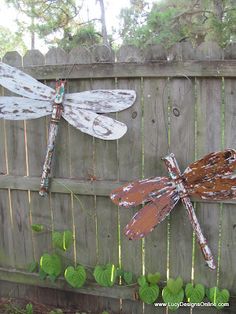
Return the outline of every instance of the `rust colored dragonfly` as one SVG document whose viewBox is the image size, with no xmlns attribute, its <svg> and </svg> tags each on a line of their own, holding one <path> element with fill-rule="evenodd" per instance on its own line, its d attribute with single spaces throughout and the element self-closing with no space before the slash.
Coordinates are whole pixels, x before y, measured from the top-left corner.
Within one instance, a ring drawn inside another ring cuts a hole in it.
<svg viewBox="0 0 236 314">
<path fill-rule="evenodd" d="M 134 103 L 136 96 L 135 91 L 131 90 L 94 90 L 77 93 L 65 94 L 65 81 L 61 80 L 57 81 L 55 90 L 41 83 L 32 77 L 17 69 L 6 64 L 0 62 L 0 85 L 17 94 L 24 97 L 6 96 L 0 97 L 0 119 L 13 120 L 20 120 L 33 119 L 52 114 L 49 129 L 47 150 L 41 179 L 40 192 L 41 196 L 47 195 L 49 187 L 49 176 L 51 169 L 51 165 L 55 144 L 56 137 L 58 132 L 59 122 L 62 117 L 73 126 L 83 132 L 103 140 L 115 140 L 120 138 L 127 132 L 127 126 L 123 123 L 112 118 L 100 114 L 121 111 L 129 107 Z"/>
<path fill-rule="evenodd" d="M 163 158 L 171 179 L 164 177 L 155 177 L 141 180 L 137 180 L 113 190 L 110 197 L 115 204 L 129 208 L 141 204 L 145 204 L 143 208 L 137 212 L 125 228 L 125 234 L 130 240 L 139 239 L 145 236 L 154 229 L 154 227 L 166 218 L 180 199 L 186 208 L 188 215 L 207 265 L 212 269 L 216 269 L 212 253 L 202 232 L 189 196 L 193 196 L 205 200 L 217 200 L 236 199 L 236 177 L 232 174 L 236 168 L 236 150 L 228 149 L 224 151 L 211 153 L 199 160 L 189 165 L 181 175 L 176 159 L 173 153 Z"/>
</svg>

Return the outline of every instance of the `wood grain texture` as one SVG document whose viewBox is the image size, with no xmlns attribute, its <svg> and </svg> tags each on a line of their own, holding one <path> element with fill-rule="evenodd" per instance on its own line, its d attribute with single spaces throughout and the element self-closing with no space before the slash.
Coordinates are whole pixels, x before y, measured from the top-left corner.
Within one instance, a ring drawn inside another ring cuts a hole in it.
<svg viewBox="0 0 236 314">
<path fill-rule="evenodd" d="M 197 114 L 198 112 L 197 121 L 197 157 L 199 158 L 210 152 L 220 150 L 221 146 L 221 99 L 222 83 L 221 79 L 203 79 L 198 81 L 197 82 Z M 202 231 L 206 238 L 215 260 L 216 266 L 217 264 L 218 252 L 220 205 L 215 205 L 199 203 L 197 214 Z M 196 244 L 195 250 L 194 273 L 194 279 L 196 283 L 200 282 L 208 286 L 216 286 L 217 271 L 209 271 L 208 267 L 204 265 L 204 260 Z"/>
<path fill-rule="evenodd" d="M 51 80 L 57 77 L 63 77 L 68 73 L 68 79 L 75 79 L 114 78 L 118 77 L 127 79 L 132 76 L 133 78 L 148 77 L 158 77 L 162 78 L 171 77 L 181 77 L 185 76 L 192 77 L 235 77 L 236 62 L 235 60 L 207 61 L 199 61 L 195 60 L 189 61 L 160 61 L 148 63 L 126 62 L 120 62 L 119 59 L 117 63 L 106 63 L 84 64 L 76 64 L 75 66 L 67 65 L 48 65 L 46 68 L 42 66 L 24 68 L 25 73 L 29 74 L 40 80 Z"/>
<path fill-rule="evenodd" d="M 104 197 L 96 196 L 95 200 L 96 210 L 97 234 L 97 250 L 98 254 L 97 259 L 97 263 L 103 265 L 108 263 L 112 263 L 119 267 L 119 254 L 118 223 L 118 208 L 111 201 L 109 197 Z M 118 165 L 117 158 L 117 140 L 110 141 L 106 141 L 94 138 L 94 164 L 95 176 L 99 179 L 113 180 L 117 178 Z M 115 80 L 108 79 L 104 80 L 95 80 L 93 78 L 91 84 L 92 89 L 115 89 Z M 101 58 L 103 63 L 107 61 L 105 60 L 112 58 L 109 50 L 101 48 L 93 51 L 93 59 L 97 61 Z M 109 308 L 111 312 L 117 312 L 120 308 L 120 301 L 118 300 L 104 299 L 104 308 Z M 115 119 L 116 113 L 106 115 Z"/>
<path fill-rule="evenodd" d="M 141 137 L 142 131 L 141 119 L 142 121 L 141 94 L 141 83 L 140 79 L 132 79 L 128 80 L 118 79 L 118 88 L 134 89 L 138 95 L 133 106 L 126 110 L 118 114 L 118 119 L 123 122 L 128 126 L 128 130 L 125 136 L 118 141 L 118 149 L 119 171 L 118 175 L 120 180 L 127 180 L 131 181 L 136 178 L 141 178 L 142 172 L 142 141 Z M 129 241 L 127 237 L 124 236 L 123 229 L 137 210 L 138 208 L 128 210 L 124 208 L 119 208 L 121 250 L 121 266 L 127 271 L 132 271 L 138 277 L 142 272 L 142 240 L 134 241 Z M 136 303 L 134 307 L 137 313 L 142 313 L 143 308 L 141 303 Z M 122 308 L 125 313 L 130 309 L 130 303 L 122 302 Z"/>
<path fill-rule="evenodd" d="M 143 91 L 144 103 L 144 115 L 143 119 L 144 131 L 144 178 L 155 176 L 166 176 L 167 172 L 161 159 L 163 157 L 167 154 L 168 146 L 168 140 L 166 134 L 166 127 L 165 122 L 167 118 L 168 104 L 168 81 L 164 79 L 144 79 Z M 153 273 L 157 271 L 162 274 L 162 280 L 166 280 L 167 266 L 167 219 L 159 225 L 145 239 L 145 268 L 147 272 L 151 272 Z M 149 306 L 149 310 L 157 310 L 153 306 Z"/>
<path fill-rule="evenodd" d="M 94 192 L 89 195 L 82 195 L 83 192 L 80 186 L 73 198 L 73 213 L 74 219 L 75 245 L 76 258 L 77 262 L 92 267 L 97 263 L 97 250 L 96 227 L 96 217 Z M 69 138 L 70 172 L 70 177 L 75 178 L 81 178 L 86 181 L 90 186 L 90 176 L 94 177 L 94 155 L 93 138 L 90 136 L 78 130 L 71 126 L 69 126 Z M 68 81 L 68 92 L 78 92 L 92 89 L 90 80 L 80 80 L 78 81 Z M 73 57 L 79 62 L 83 62 L 85 55 L 76 55 L 75 50 L 74 52 Z M 71 55 L 72 57 L 72 50 Z"/>
<path fill-rule="evenodd" d="M 219 283 L 220 287 L 224 287 L 227 282 L 227 288 L 231 290 L 236 294 L 236 275 L 234 269 L 235 269 L 236 251 L 236 205 L 229 205 L 223 204 L 222 223 L 221 253 L 220 266 L 220 272 Z M 236 80 L 225 79 L 224 84 L 225 115 L 224 132 L 224 136 L 225 140 L 224 145 L 226 147 L 236 147 L 236 132 L 235 128 L 236 118 L 235 95 L 236 87 Z"/>
<path fill-rule="evenodd" d="M 184 78 L 182 79 L 172 79 L 169 86 L 170 92 L 170 151 L 175 154 L 175 156 L 181 170 L 182 172 L 188 164 L 194 161 L 195 129 L 195 103 L 194 90 L 195 88 L 194 81 Z M 170 215 L 170 277 L 177 277 L 180 273 L 184 281 L 188 282 L 191 280 L 192 258 L 192 242 L 193 232 L 186 209 L 181 202 L 173 210 Z"/>
</svg>

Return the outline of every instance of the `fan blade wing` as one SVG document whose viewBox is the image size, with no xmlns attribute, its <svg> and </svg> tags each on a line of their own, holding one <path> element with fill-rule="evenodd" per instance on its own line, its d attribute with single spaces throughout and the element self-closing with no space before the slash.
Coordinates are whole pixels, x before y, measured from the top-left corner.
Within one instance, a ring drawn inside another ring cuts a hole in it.
<svg viewBox="0 0 236 314">
<path fill-rule="evenodd" d="M 50 102 L 31 99 L 27 98 L 19 97 L 6 97 L 2 96 L 4 97 L 0 97 L 0 119 L 11 120 L 22 120 L 39 118 L 40 117 L 51 114 L 52 108 L 51 104 Z"/>
<path fill-rule="evenodd" d="M 83 132 L 100 139 L 107 140 L 113 140 L 121 138 L 125 134 L 127 130 L 127 126 L 121 122 L 105 116 L 97 114 L 91 111 L 79 109 L 71 111 L 67 105 L 64 109 L 63 116 L 69 123 Z"/>
<path fill-rule="evenodd" d="M 66 94 L 64 101 L 64 106 L 70 107 L 70 110 L 84 109 L 93 111 L 99 113 L 105 113 L 116 112 L 121 111 L 130 107 L 134 103 L 136 96 L 135 91 L 131 90 L 92 90 L 90 91 L 86 91 L 78 93 Z"/>
<path fill-rule="evenodd" d="M 55 92 L 53 89 L 41 83 L 32 77 L 19 70 L 4 63 L 0 63 L 0 85 L 15 93 L 28 98 L 42 100 L 50 100 L 54 98 Z"/>
<path fill-rule="evenodd" d="M 165 193 L 166 189 L 170 189 L 171 186 L 174 190 L 175 189 L 172 182 L 166 177 L 155 177 L 147 179 L 137 180 L 132 182 L 124 185 L 112 191 L 110 197 L 113 202 L 117 205 L 127 207 L 132 207 L 149 201 L 155 197 Z"/>
<path fill-rule="evenodd" d="M 162 195 L 158 198 L 156 198 L 149 203 L 136 213 L 124 230 L 125 235 L 131 240 L 139 239 L 144 237 L 153 230 L 155 226 L 165 219 L 168 214 L 169 214 L 176 204 L 178 202 L 179 198 L 177 191 L 170 188 Z"/>
<path fill-rule="evenodd" d="M 206 200 L 221 200 L 232 199 L 236 199 L 236 179 L 235 177 L 229 178 L 231 177 L 225 177 L 221 178 L 218 178 L 214 180 L 204 182 L 200 184 L 198 184 L 194 186 L 190 189 L 188 189 L 188 193 L 192 195 L 193 196 Z"/>
<path fill-rule="evenodd" d="M 232 149 L 228 149 L 220 152 L 214 152 L 207 155 L 201 159 L 189 165 L 184 172 L 183 175 L 186 185 L 186 187 L 192 189 L 194 185 L 196 185 L 206 181 L 210 181 L 233 173 L 236 168 L 236 151 Z"/>
</svg>

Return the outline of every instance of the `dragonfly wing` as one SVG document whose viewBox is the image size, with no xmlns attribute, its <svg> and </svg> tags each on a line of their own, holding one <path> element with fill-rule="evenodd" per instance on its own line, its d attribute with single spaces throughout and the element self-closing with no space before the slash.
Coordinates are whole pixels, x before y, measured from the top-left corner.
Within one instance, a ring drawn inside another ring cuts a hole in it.
<svg viewBox="0 0 236 314">
<path fill-rule="evenodd" d="M 232 174 L 236 167 L 236 151 L 232 149 L 228 149 L 220 152 L 214 152 L 207 155 L 201 159 L 189 165 L 184 172 L 183 175 L 186 185 L 186 187 L 191 189 L 195 185 L 200 184 L 204 182 L 209 182 L 214 179 L 215 179 Z"/>
<path fill-rule="evenodd" d="M 165 219 L 168 214 L 169 214 L 176 204 L 178 202 L 179 198 L 177 191 L 171 188 L 162 195 L 154 199 L 140 210 L 136 213 L 124 230 L 125 235 L 131 240 L 143 238 L 145 236 L 154 229 L 155 226 Z"/>
<path fill-rule="evenodd" d="M 170 189 L 171 186 L 174 189 L 173 183 L 166 177 L 154 177 L 149 179 L 137 180 L 132 182 L 124 185 L 112 191 L 110 197 L 113 202 L 117 205 L 127 207 L 132 207 L 149 201 L 158 195 L 165 193 L 166 189 Z"/>
<path fill-rule="evenodd" d="M 103 113 L 116 112 L 121 111 L 130 107 L 134 103 L 136 96 L 135 91 L 131 90 L 92 90 L 78 93 L 66 94 L 64 101 L 64 106 L 70 107 L 70 110 L 77 110 L 77 108 L 82 109 L 90 110 L 99 113 Z"/>
<path fill-rule="evenodd" d="M 204 182 L 200 184 L 198 184 L 194 186 L 190 189 L 187 191 L 193 196 L 198 197 L 202 199 L 209 200 L 221 200 L 232 199 L 236 199 L 236 178 L 234 177 L 221 177 L 223 178 L 218 178 L 214 180 Z"/>
<path fill-rule="evenodd" d="M 4 63 L 0 63 L 0 85 L 1 85 L 11 91 L 22 96 L 34 99 L 43 100 L 50 100 L 55 96 L 55 91 L 51 88 L 41 83 L 32 77 L 19 70 Z"/>
<path fill-rule="evenodd" d="M 83 132 L 95 137 L 105 140 L 113 140 L 121 138 L 125 134 L 127 130 L 127 126 L 121 122 L 105 116 L 97 114 L 91 111 L 79 109 L 71 111 L 67 105 L 64 109 L 63 116 L 69 123 Z"/>
<path fill-rule="evenodd" d="M 50 102 L 31 99 L 27 98 L 19 97 L 0 97 L 0 119 L 13 120 L 21 120 L 38 118 L 47 115 L 51 114 L 52 108 L 51 104 Z"/>
</svg>

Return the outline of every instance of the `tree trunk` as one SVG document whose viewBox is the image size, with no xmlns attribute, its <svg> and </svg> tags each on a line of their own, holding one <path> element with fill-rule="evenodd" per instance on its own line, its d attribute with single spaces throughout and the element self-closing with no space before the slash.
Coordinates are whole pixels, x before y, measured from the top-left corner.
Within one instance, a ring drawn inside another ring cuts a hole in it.
<svg viewBox="0 0 236 314">
<path fill-rule="evenodd" d="M 109 46 L 107 31 L 106 23 L 105 12 L 104 1 L 102 0 L 98 0 L 100 4 L 101 12 L 101 16 L 102 32 L 103 44 Z"/>
</svg>

